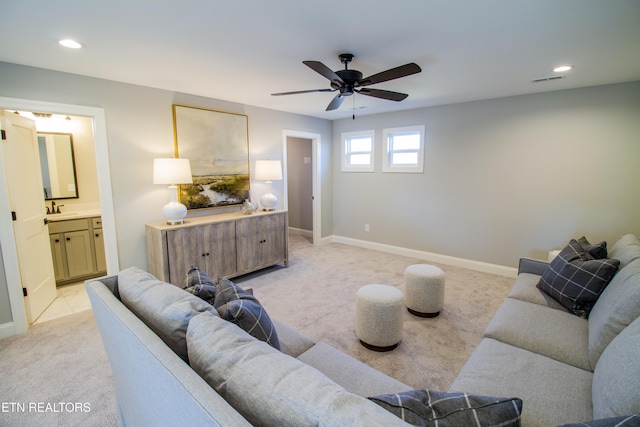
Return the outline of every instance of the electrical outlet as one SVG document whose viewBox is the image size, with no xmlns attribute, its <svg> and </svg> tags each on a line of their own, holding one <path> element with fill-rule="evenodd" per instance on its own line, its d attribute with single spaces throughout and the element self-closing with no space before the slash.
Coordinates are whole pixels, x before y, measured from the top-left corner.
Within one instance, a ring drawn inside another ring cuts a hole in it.
<svg viewBox="0 0 640 427">
<path fill-rule="evenodd" d="M 364 226 L 364 230 L 365 232 L 369 232 L 370 230 L 369 224 L 365 224 Z"/>
</svg>

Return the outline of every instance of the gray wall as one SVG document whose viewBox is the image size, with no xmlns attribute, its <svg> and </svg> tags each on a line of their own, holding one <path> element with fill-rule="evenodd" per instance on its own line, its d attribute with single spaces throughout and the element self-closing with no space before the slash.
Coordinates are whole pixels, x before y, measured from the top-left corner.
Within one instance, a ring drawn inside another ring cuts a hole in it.
<svg viewBox="0 0 640 427">
<path fill-rule="evenodd" d="M 327 160 L 321 167 L 322 193 L 322 233 L 324 237 L 332 235 L 331 174 L 331 121 L 265 109 L 219 100 L 162 90 L 0 62 L 0 96 L 7 97 L 97 107 L 105 109 L 120 268 L 136 265 L 147 268 L 145 232 L 145 223 L 163 221 L 161 210 L 169 197 L 166 187 L 152 184 L 152 158 L 173 156 L 173 122 L 171 105 L 175 103 L 247 114 L 249 118 L 250 159 L 252 171 L 255 160 L 265 158 L 282 159 L 282 129 L 322 134 L 322 157 Z M 264 183 L 252 182 L 252 197 L 257 198 L 264 190 Z M 282 181 L 273 183 L 273 192 L 282 200 Z M 0 307 L 4 306 L 2 300 L 4 289 L 0 293 Z"/>
<path fill-rule="evenodd" d="M 513 97 L 346 119 L 334 122 L 333 164 L 340 165 L 340 133 L 346 131 L 376 129 L 376 173 L 341 173 L 339 167 L 334 168 L 333 204 L 334 235 L 514 267 L 521 256 L 546 258 L 548 250 L 564 246 L 570 238 L 586 235 L 590 240 L 614 242 L 622 233 L 640 234 L 640 82 L 629 83 Z M 426 126 L 426 147 L 425 170 L 423 174 L 382 174 L 382 128 L 421 124 Z M 370 232 L 364 232 L 364 224 L 370 224 Z"/>
</svg>

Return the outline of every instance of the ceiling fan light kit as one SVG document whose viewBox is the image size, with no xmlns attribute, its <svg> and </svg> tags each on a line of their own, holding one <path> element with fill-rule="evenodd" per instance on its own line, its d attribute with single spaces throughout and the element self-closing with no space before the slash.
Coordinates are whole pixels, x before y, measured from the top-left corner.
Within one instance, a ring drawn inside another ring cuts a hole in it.
<svg viewBox="0 0 640 427">
<path fill-rule="evenodd" d="M 404 77 L 421 72 L 421 68 L 416 63 L 411 63 L 383 71 L 365 78 L 360 71 L 352 69 L 348 69 L 348 65 L 354 58 L 354 54 L 344 53 L 339 55 L 339 59 L 344 65 L 344 69 L 335 71 L 332 70 L 322 63 L 318 61 L 303 61 L 304 64 L 321 75 L 330 80 L 330 89 L 319 89 L 277 93 L 271 95 L 276 96 L 288 95 L 317 92 L 329 92 L 340 91 L 327 106 L 326 111 L 334 110 L 340 107 L 345 97 L 354 95 L 356 93 L 377 98 L 399 102 L 408 97 L 408 94 L 379 89 L 373 89 L 364 87 L 371 85 Z"/>
</svg>

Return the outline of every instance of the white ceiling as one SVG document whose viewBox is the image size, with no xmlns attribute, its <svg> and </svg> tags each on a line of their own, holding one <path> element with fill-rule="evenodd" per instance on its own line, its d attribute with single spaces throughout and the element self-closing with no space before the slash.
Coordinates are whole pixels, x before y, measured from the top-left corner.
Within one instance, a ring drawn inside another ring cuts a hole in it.
<svg viewBox="0 0 640 427">
<path fill-rule="evenodd" d="M 0 10 L 0 60 L 181 92 L 328 119 L 350 117 L 355 105 L 357 115 L 604 84 L 640 80 L 640 0 L 362 0 L 102 0 L 14 0 L 4 1 Z M 360 70 L 366 76 L 413 61 L 422 66 L 422 73 L 370 87 L 409 93 L 407 100 L 395 102 L 358 95 L 346 100 L 338 111 L 324 112 L 335 93 L 315 93 L 276 97 L 269 95 L 275 92 L 329 88 L 329 81 L 301 63 L 305 60 L 318 60 L 334 70 L 342 69 L 337 55 L 344 52 L 356 55 L 350 68 Z M 564 79 L 534 84 L 531 80 L 552 75 L 554 66 L 566 63 L 576 66 Z M 70 50 L 56 44 L 60 38 L 74 38 L 86 46 L 82 50 Z"/>
</svg>

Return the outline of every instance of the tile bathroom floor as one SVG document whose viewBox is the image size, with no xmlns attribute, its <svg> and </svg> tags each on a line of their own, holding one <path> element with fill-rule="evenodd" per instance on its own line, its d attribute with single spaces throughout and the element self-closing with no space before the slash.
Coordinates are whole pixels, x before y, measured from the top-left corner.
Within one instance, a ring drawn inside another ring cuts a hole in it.
<svg viewBox="0 0 640 427">
<path fill-rule="evenodd" d="M 75 284 L 64 285 L 57 287 L 57 298 L 51 304 L 36 320 L 33 324 L 41 323 L 61 317 L 77 313 L 91 309 L 90 302 L 84 286 L 84 282 L 74 283 Z"/>
</svg>

